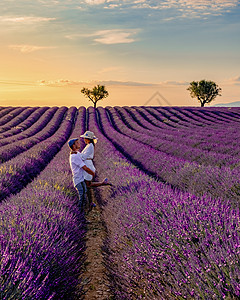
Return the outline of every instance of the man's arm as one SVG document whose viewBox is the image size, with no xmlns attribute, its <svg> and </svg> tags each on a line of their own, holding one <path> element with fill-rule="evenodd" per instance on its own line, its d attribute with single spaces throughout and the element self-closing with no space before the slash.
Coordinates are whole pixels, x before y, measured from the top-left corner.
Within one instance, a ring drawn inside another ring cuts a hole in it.
<svg viewBox="0 0 240 300">
<path fill-rule="evenodd" d="M 85 171 L 94 177 L 95 175 L 95 173 L 89 168 L 85 165 L 82 167 L 84 171 Z"/>
</svg>

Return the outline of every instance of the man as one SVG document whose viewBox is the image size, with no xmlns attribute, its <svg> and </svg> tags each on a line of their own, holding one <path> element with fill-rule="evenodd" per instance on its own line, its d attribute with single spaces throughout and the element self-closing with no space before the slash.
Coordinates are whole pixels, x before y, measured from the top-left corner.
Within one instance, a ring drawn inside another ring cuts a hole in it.
<svg viewBox="0 0 240 300">
<path fill-rule="evenodd" d="M 83 205 L 86 198 L 86 194 L 87 190 L 86 184 L 84 180 L 84 175 L 83 170 L 90 174 L 90 175 L 94 176 L 95 174 L 91 169 L 86 166 L 81 157 L 81 155 L 79 151 L 80 147 L 80 143 L 78 139 L 74 138 L 70 140 L 69 139 L 68 144 L 71 150 L 69 160 L 73 176 L 73 181 L 74 185 L 78 192 L 79 196 L 79 200 L 80 210 L 83 211 Z"/>
</svg>

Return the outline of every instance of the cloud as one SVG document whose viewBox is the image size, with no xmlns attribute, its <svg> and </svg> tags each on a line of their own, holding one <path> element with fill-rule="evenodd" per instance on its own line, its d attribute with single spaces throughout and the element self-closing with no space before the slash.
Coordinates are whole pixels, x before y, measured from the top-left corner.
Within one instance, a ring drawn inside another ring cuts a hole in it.
<svg viewBox="0 0 240 300">
<path fill-rule="evenodd" d="M 29 53 L 34 52 L 39 50 L 52 49 L 56 47 L 43 46 L 29 45 L 9 45 L 8 47 L 11 49 L 19 51 L 22 53 Z"/>
<path fill-rule="evenodd" d="M 240 76 L 237 76 L 230 78 L 226 80 L 225 81 L 226 84 L 231 85 L 240 85 Z"/>
<path fill-rule="evenodd" d="M 136 4 L 135 7 L 142 8 L 146 8 L 154 10 L 175 10 L 174 15 L 178 17 L 187 18 L 199 18 L 208 16 L 213 15 L 217 16 L 222 14 L 237 6 L 239 2 L 238 0 L 198 0 L 200 1 L 192 0 L 179 0 L 181 1 L 171 0 L 161 1 L 150 1 L 148 2 L 144 1 Z M 170 20 L 174 19 L 174 17 L 169 17 L 164 20 Z"/>
<path fill-rule="evenodd" d="M 139 30 L 140 29 L 133 29 L 135 30 L 129 29 L 112 29 L 108 30 L 102 30 L 87 34 L 71 34 L 64 36 L 68 39 L 72 40 L 76 40 L 82 37 L 93 37 L 93 41 L 103 44 L 109 44 L 107 45 L 113 44 L 132 43 L 136 41 L 136 39 L 132 37 L 132 36 L 136 35 Z"/>
<path fill-rule="evenodd" d="M 64 37 L 71 40 L 76 40 L 84 36 L 85 36 L 87 35 L 79 34 L 69 34 Z M 89 36 L 88 34 L 87 36 Z"/>
<path fill-rule="evenodd" d="M 235 76 L 237 77 L 233 77 L 232 80 L 236 82 L 240 82 L 240 76 Z"/>
<path fill-rule="evenodd" d="M 131 43 L 136 41 L 133 37 L 132 39 L 132 35 L 134 35 L 138 32 L 134 30 L 128 30 L 114 29 L 112 30 L 106 30 L 98 31 L 93 34 L 93 35 L 97 37 L 93 40 L 99 43 L 106 44 L 116 44 L 127 43 Z"/>
<path fill-rule="evenodd" d="M 122 5 L 124 4 L 129 6 L 138 4 L 140 8 L 144 7 L 153 8 L 157 7 L 161 8 L 163 7 L 167 8 L 176 7 L 189 7 L 200 8 L 200 9 L 208 7 L 217 8 L 215 9 L 230 7 L 234 7 L 238 5 L 239 1 L 240 0 L 197 0 L 199 1 L 193 0 L 164 0 L 166 1 L 160 0 L 133 0 L 135 1 L 129 0 L 83 0 L 82 3 L 91 4 L 96 4 L 105 3 L 108 5 L 117 4 Z"/>
<path fill-rule="evenodd" d="M 212 15 L 216 16 L 221 15 L 225 13 L 238 6 L 239 0 L 183 0 L 134 0 L 136 1 L 128 0 L 84 0 L 84 5 L 94 5 L 105 4 L 104 8 L 109 9 L 116 9 L 118 8 L 135 9 L 160 10 L 169 10 L 169 12 L 173 11 L 174 15 L 178 18 L 180 17 L 185 18 L 199 18 L 203 16 L 205 17 Z M 164 20 L 173 20 L 175 17 L 169 16 L 170 17 Z"/>
<path fill-rule="evenodd" d="M 189 85 L 189 82 L 183 81 L 164 81 L 159 84 L 169 85 L 173 85 L 175 86 L 178 85 L 176 86 L 183 85 Z"/>
<path fill-rule="evenodd" d="M 105 0 L 85 0 L 85 3 L 88 4 L 93 5 L 97 5 L 102 4 L 106 2 Z"/>
<path fill-rule="evenodd" d="M 117 81 L 109 80 L 107 81 L 100 81 L 100 84 L 104 85 L 117 86 L 155 86 L 158 84 L 152 83 L 137 82 L 131 81 Z"/>
<path fill-rule="evenodd" d="M 45 80 L 41 80 L 37 83 L 40 85 L 45 86 L 57 87 L 76 86 L 89 85 L 93 86 L 98 84 L 112 86 L 112 85 L 117 86 L 115 85 L 124 86 L 153 86 L 157 85 L 153 83 L 145 83 L 129 81 L 119 81 L 107 80 L 103 81 L 101 80 L 81 81 L 76 81 L 65 79 L 58 79 L 56 80 L 49 81 Z"/>
<path fill-rule="evenodd" d="M 108 9 L 111 10 L 116 9 L 121 7 L 121 5 L 119 4 L 110 4 L 105 6 L 104 5 L 104 9 Z"/>
<path fill-rule="evenodd" d="M 141 3 L 145 3 L 147 1 L 145 0 L 136 0 L 132 2 L 136 4 Z"/>
<path fill-rule="evenodd" d="M 81 81 L 76 81 L 65 79 L 59 79 L 50 81 L 46 80 L 41 80 L 37 83 L 42 86 L 56 87 L 77 86 L 84 86 L 82 85 L 93 86 L 99 84 L 107 86 L 137 86 L 141 87 L 151 86 L 155 87 L 165 85 L 177 86 L 184 85 L 184 86 L 189 84 L 188 82 L 182 81 L 167 81 L 156 83 L 139 82 L 131 81 L 123 81 L 105 80 L 101 80 Z M 112 70 L 114 68 L 108 68 Z"/>
<path fill-rule="evenodd" d="M 13 24 L 24 24 L 29 25 L 38 23 L 47 22 L 54 20 L 56 20 L 56 18 L 47 18 L 43 17 L 25 16 L 0 16 L 0 22 L 4 23 Z"/>
<path fill-rule="evenodd" d="M 46 80 L 42 80 L 38 81 L 38 84 L 42 86 L 57 87 L 72 86 L 76 86 L 84 84 L 84 82 L 82 81 L 74 81 L 66 79 L 59 79 L 55 80 L 50 80 L 52 81 Z"/>
</svg>

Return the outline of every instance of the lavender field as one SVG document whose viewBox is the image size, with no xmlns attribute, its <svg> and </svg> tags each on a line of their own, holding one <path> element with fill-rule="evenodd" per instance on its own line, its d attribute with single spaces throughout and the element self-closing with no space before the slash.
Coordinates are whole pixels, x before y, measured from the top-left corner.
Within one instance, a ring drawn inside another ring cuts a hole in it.
<svg viewBox="0 0 240 300">
<path fill-rule="evenodd" d="M 68 159 L 69 153 L 67 142 L 70 137 L 78 137 L 86 130 L 92 130 L 98 138 L 95 150 L 96 179 L 108 177 L 113 186 L 96 188 L 94 194 L 101 208 L 101 217 L 107 232 L 103 249 L 106 274 L 109 280 L 112 299 L 240 299 L 240 215 L 239 211 L 240 193 L 240 108 L 152 107 L 100 107 L 95 110 L 91 107 L 0 107 L 0 299 L 84 299 L 82 276 L 87 251 L 85 238 L 88 228 L 85 215 L 81 214 L 78 207 L 77 195 L 73 185 Z"/>
</svg>

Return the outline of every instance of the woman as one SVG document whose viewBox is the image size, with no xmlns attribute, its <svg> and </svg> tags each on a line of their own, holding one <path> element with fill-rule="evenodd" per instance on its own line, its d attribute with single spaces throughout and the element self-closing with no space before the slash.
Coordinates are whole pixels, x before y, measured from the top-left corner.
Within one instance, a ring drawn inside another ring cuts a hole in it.
<svg viewBox="0 0 240 300">
<path fill-rule="evenodd" d="M 86 144 L 85 148 L 82 150 L 81 155 L 82 159 L 87 167 L 93 171 L 95 174 L 95 168 L 93 163 L 94 153 L 95 143 L 97 142 L 97 138 L 95 137 L 93 132 L 89 131 L 86 131 L 83 135 L 79 136 L 85 139 L 84 140 Z M 88 173 L 84 171 L 84 177 L 87 187 L 87 191 L 89 202 L 90 210 L 97 205 L 93 202 L 92 202 L 90 190 L 88 190 L 92 187 L 95 187 L 107 185 L 112 185 L 108 182 L 106 177 L 102 182 L 92 182 L 93 176 Z"/>
</svg>

